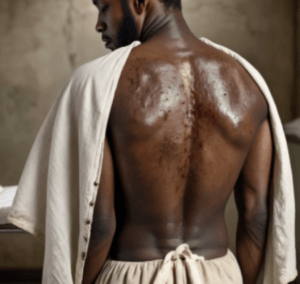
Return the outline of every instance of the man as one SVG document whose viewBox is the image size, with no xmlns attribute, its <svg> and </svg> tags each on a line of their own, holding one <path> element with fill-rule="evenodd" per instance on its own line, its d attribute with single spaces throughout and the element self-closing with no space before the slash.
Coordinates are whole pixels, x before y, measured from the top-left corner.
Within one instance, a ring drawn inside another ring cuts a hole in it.
<svg viewBox="0 0 300 284">
<path fill-rule="evenodd" d="M 105 142 L 102 172 L 93 219 L 90 244 L 84 271 L 83 284 L 94 283 L 107 260 L 137 263 L 162 259 L 182 243 L 188 244 L 192 253 L 210 260 L 220 259 L 226 255 L 228 248 L 228 237 L 224 217 L 226 205 L 233 188 L 239 216 L 236 253 L 244 284 L 255 284 L 264 258 L 269 212 L 268 198 L 273 152 L 268 106 L 263 94 L 245 69 L 231 57 L 197 39 L 189 29 L 181 13 L 181 4 L 179 0 L 94 0 L 99 12 L 96 30 L 101 33 L 107 48 L 114 50 L 137 40 L 143 43 L 133 49 L 121 74 L 110 114 Z"/>
</svg>

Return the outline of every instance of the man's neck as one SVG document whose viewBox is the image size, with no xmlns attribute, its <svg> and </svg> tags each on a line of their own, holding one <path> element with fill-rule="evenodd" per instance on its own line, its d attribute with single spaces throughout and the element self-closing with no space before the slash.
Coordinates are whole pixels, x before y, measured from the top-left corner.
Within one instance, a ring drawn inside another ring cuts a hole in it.
<svg viewBox="0 0 300 284">
<path fill-rule="evenodd" d="M 167 14 L 163 13 L 152 12 L 146 17 L 143 28 L 141 33 L 140 40 L 142 43 L 153 39 L 159 40 L 160 38 L 167 39 L 180 39 L 184 37 L 190 36 L 194 37 L 193 33 L 192 33 L 183 17 L 182 12 L 176 10 Z"/>
</svg>

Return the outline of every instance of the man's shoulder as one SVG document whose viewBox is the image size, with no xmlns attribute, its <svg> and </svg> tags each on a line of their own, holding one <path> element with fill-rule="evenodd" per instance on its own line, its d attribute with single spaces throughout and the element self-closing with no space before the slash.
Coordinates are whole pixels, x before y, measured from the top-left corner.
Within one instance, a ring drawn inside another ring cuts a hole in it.
<svg viewBox="0 0 300 284">
<path fill-rule="evenodd" d="M 267 100 L 264 93 L 259 85 L 245 64 L 241 62 L 241 59 L 249 65 L 264 82 L 263 78 L 259 72 L 244 58 L 237 53 L 223 46 L 214 43 L 206 39 L 203 39 L 210 51 L 208 53 L 208 62 L 218 64 L 218 71 L 221 75 L 223 82 L 231 82 L 231 88 L 237 100 L 240 101 L 243 108 L 248 110 L 259 120 L 263 120 L 268 116 L 269 112 Z"/>
<path fill-rule="evenodd" d="M 233 56 L 229 53 L 224 52 L 212 46 L 208 46 L 207 50 L 201 58 L 203 63 L 201 69 L 210 78 L 212 74 L 219 85 L 229 90 L 229 95 L 232 105 L 236 105 L 236 107 L 248 112 L 255 120 L 262 121 L 268 116 L 268 104 L 264 94 L 260 87 L 246 68 Z"/>
<path fill-rule="evenodd" d="M 226 79 L 233 82 L 232 86 L 237 92 L 237 96 L 241 103 L 241 107 L 249 110 L 249 113 L 253 115 L 254 119 L 259 123 L 263 121 L 267 117 L 269 113 L 268 104 L 264 93 L 259 86 L 256 81 L 245 67 L 241 63 L 231 56 L 226 54 L 227 59 L 223 62 L 228 62 L 229 70 Z"/>
<path fill-rule="evenodd" d="M 131 46 L 125 46 L 114 51 L 94 59 L 87 62 L 75 68 L 72 73 L 71 76 L 78 80 L 86 78 L 92 78 L 96 77 L 98 78 L 99 73 L 106 74 L 107 74 L 108 69 L 112 69 L 118 64 L 120 59 L 127 54 L 129 47 Z"/>
<path fill-rule="evenodd" d="M 142 93 L 146 90 L 144 89 L 149 87 L 149 83 L 153 87 L 158 86 L 160 80 L 164 80 L 167 73 L 170 73 L 170 68 L 172 68 L 172 64 L 168 63 L 168 59 L 160 54 L 152 50 L 150 50 L 142 44 L 142 45 L 133 48 L 127 59 L 121 74 L 119 82 L 119 91 L 124 92 L 126 89 L 126 92 L 132 94 L 137 91 Z M 166 72 L 162 73 L 163 68 Z M 166 65 L 169 65 L 167 71 Z"/>
</svg>

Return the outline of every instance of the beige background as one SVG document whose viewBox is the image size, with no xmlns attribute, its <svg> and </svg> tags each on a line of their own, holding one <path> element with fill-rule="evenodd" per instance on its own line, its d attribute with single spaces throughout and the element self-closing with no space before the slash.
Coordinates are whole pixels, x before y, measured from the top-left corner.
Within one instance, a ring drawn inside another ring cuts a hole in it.
<svg viewBox="0 0 300 284">
<path fill-rule="evenodd" d="M 90 0 L 0 0 L 0 148 L 0 185 L 17 185 L 31 146 L 45 116 L 74 68 L 86 62 L 110 52 L 104 49 L 100 34 L 96 33 L 95 28 L 97 13 Z M 295 24 L 296 12 L 293 0 L 183 0 L 183 13 L 189 25 L 197 37 L 205 37 L 234 50 L 243 56 L 259 70 L 269 85 L 283 122 L 287 122 L 300 115 L 300 100 L 298 100 L 300 85 L 296 72 L 296 67 L 300 67 L 300 62 L 295 60 L 295 55 L 300 53 L 297 49 Z M 0 234 L 0 268 L 11 267 L 41 267 L 43 262 L 43 246 L 29 234 Z M 235 230 L 237 218 L 233 198 L 231 198 L 226 210 L 226 218 L 230 233 L 230 247 L 234 252 Z M 290 145 L 295 178 L 300 168 L 300 146 Z M 300 190 L 300 181 L 296 180 L 296 188 Z M 300 232 L 298 238 L 300 244 Z"/>
</svg>

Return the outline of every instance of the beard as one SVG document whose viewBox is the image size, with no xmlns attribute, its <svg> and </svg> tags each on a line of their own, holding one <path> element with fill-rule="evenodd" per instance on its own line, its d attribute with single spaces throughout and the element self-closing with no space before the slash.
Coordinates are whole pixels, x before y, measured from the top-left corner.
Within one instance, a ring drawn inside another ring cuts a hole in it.
<svg viewBox="0 0 300 284">
<path fill-rule="evenodd" d="M 118 36 L 118 47 L 126 46 L 132 43 L 133 41 L 138 40 L 138 35 L 136 25 L 132 14 L 129 7 L 127 0 L 120 0 L 121 2 L 124 17 L 119 29 Z"/>
</svg>

